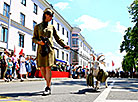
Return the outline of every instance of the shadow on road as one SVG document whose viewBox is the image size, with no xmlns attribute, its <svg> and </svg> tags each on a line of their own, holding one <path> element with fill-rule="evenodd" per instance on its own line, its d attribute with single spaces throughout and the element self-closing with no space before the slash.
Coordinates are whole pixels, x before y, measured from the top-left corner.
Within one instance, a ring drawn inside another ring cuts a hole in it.
<svg viewBox="0 0 138 102">
<path fill-rule="evenodd" d="M 86 81 L 60 81 L 60 83 L 55 83 L 57 82 L 52 83 L 52 85 L 76 85 L 87 86 Z"/>
<path fill-rule="evenodd" d="M 36 92 L 30 93 L 26 92 L 28 93 L 10 93 L 0 94 L 0 96 L 7 97 L 13 97 L 26 96 L 37 96 L 42 95 L 43 91 L 39 91 L 41 92 Z"/>
<path fill-rule="evenodd" d="M 132 79 L 124 78 L 118 78 L 115 80 L 117 80 L 112 88 L 113 89 L 122 89 L 127 90 L 131 92 L 138 92 L 138 79 L 133 78 L 135 79 L 130 78 Z M 114 79 L 115 79 L 115 78 L 114 77 Z"/>
<path fill-rule="evenodd" d="M 10 93 L 0 94 L 1 97 L 13 97 L 26 96 L 42 96 L 43 91 L 41 91 L 39 92 L 28 93 L 30 92 L 23 93 Z M 59 94 L 57 95 L 71 94 L 85 94 L 86 92 L 91 93 L 98 93 L 101 91 L 97 91 L 92 88 L 85 88 L 87 89 L 78 90 L 78 92 L 62 93 L 52 93 L 52 95 L 56 95 Z"/>
<path fill-rule="evenodd" d="M 101 91 L 98 91 L 92 88 L 88 88 L 80 90 L 77 92 L 71 92 L 71 94 L 85 94 L 86 92 L 91 93 L 99 93 Z"/>
</svg>

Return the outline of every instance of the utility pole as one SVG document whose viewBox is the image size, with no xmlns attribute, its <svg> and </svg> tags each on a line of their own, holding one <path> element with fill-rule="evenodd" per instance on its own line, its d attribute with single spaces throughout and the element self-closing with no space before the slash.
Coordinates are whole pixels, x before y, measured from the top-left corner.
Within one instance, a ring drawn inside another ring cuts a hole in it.
<svg viewBox="0 0 138 102">
<path fill-rule="evenodd" d="M 10 1 L 9 14 L 8 23 L 8 27 L 7 40 L 7 47 L 6 48 L 8 49 L 9 42 L 9 38 L 10 28 L 11 21 L 10 17 L 11 13 L 11 0 Z"/>
</svg>

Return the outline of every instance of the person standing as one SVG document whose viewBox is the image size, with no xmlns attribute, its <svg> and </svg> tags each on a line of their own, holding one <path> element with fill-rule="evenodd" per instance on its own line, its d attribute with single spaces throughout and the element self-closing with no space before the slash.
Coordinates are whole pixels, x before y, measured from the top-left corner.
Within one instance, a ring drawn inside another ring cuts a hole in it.
<svg viewBox="0 0 138 102">
<path fill-rule="evenodd" d="M 22 55 L 20 58 L 20 69 L 19 73 L 20 73 L 21 82 L 24 81 L 23 76 L 23 75 L 27 75 L 27 73 L 25 65 L 25 54 L 23 52 Z"/>
<path fill-rule="evenodd" d="M 50 89 L 51 83 L 51 67 L 53 67 L 54 66 L 56 62 L 55 58 L 55 54 L 53 46 L 54 46 L 53 41 L 52 37 L 53 38 L 54 37 L 57 43 L 64 48 L 69 49 L 70 49 L 70 47 L 65 45 L 58 35 L 56 31 L 54 26 L 48 23 L 51 21 L 54 14 L 54 13 L 50 8 L 46 8 L 43 13 L 42 23 L 38 24 L 34 27 L 34 31 L 33 38 L 32 38 L 34 43 L 38 44 L 37 53 L 37 67 L 40 67 L 41 72 L 43 77 L 44 77 L 47 84 L 45 89 L 43 93 L 43 95 L 47 95 L 51 94 L 51 87 Z"/>
<path fill-rule="evenodd" d="M 15 80 L 17 77 L 16 69 L 16 65 L 18 58 L 17 60 L 16 54 L 13 53 L 12 58 L 13 65 L 12 72 L 12 76 Z"/>
<path fill-rule="evenodd" d="M 4 51 L 3 58 L 5 62 L 4 61 L 5 65 L 4 72 L 3 71 L 3 76 L 5 83 L 7 80 L 7 73 L 8 63 L 10 56 L 10 54 L 8 50 L 6 49 L 4 49 Z"/>
<path fill-rule="evenodd" d="M 26 72 L 27 70 L 26 79 L 28 79 L 29 78 L 32 70 L 31 68 L 31 64 L 30 57 L 28 55 L 25 62 Z"/>
<path fill-rule="evenodd" d="M 12 60 L 13 59 L 9 58 L 7 71 L 7 79 L 8 83 L 10 78 L 10 81 L 12 81 L 12 69 L 13 65 Z"/>
<path fill-rule="evenodd" d="M 35 59 L 31 57 L 30 62 L 31 60 L 31 68 L 32 66 L 31 77 L 34 78 L 35 76 L 36 68 L 36 64 Z"/>
<path fill-rule="evenodd" d="M 1 69 L 2 67 L 1 71 L 2 75 L 1 73 L 2 76 L 1 76 L 4 81 L 8 81 L 7 80 L 5 77 L 6 71 L 7 73 L 6 66 L 7 68 L 6 64 L 7 66 L 6 55 L 3 55 L 3 58 L 1 60 Z"/>
</svg>

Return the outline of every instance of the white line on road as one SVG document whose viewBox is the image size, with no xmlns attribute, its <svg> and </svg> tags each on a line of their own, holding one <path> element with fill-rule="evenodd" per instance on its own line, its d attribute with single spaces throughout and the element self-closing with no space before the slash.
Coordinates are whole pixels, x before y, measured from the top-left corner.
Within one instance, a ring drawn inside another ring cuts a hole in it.
<svg viewBox="0 0 138 102">
<path fill-rule="evenodd" d="M 107 88 L 98 96 L 94 102 L 106 102 L 106 98 L 108 95 L 115 82 L 114 80 L 108 87 L 109 88 Z"/>
<path fill-rule="evenodd" d="M 113 89 L 112 88 L 115 82 L 115 79 L 109 86 L 108 88 L 107 88 L 96 98 L 94 102 L 138 102 L 138 100 L 106 100 L 106 99 L 108 96 L 109 92 L 115 90 Z M 121 89 L 121 91 L 122 91 L 122 90 Z M 123 89 L 123 91 L 124 91 L 124 90 Z"/>
<path fill-rule="evenodd" d="M 137 100 L 105 100 L 107 101 L 103 101 L 106 102 L 138 102 Z"/>
</svg>

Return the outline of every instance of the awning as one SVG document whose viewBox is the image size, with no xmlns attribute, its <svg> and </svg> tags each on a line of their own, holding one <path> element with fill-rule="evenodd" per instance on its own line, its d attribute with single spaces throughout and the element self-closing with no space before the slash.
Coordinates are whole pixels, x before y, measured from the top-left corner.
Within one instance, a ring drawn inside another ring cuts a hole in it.
<svg viewBox="0 0 138 102">
<path fill-rule="evenodd" d="M 65 63 L 67 62 L 57 59 L 55 60 L 61 62 L 63 63 Z"/>
</svg>

